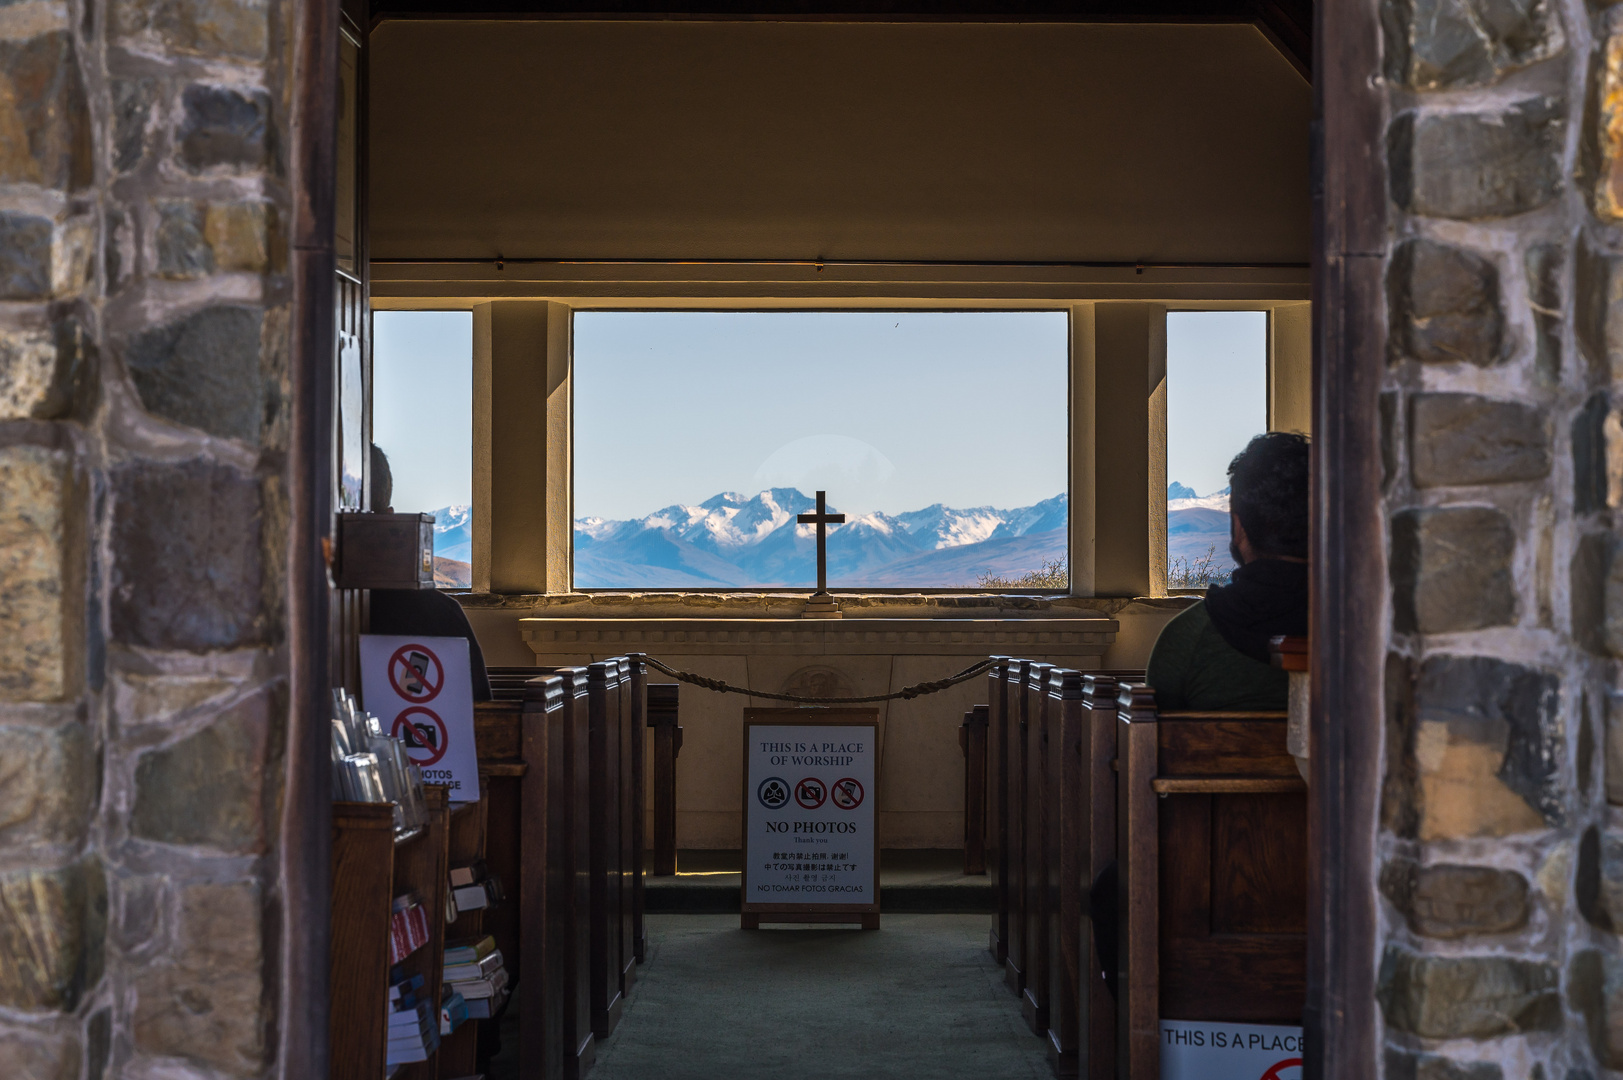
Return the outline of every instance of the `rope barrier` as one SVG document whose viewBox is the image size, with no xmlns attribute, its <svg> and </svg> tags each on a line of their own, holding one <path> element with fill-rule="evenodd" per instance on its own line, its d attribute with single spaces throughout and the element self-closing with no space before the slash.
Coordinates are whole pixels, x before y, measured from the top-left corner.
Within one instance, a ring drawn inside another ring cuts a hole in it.
<svg viewBox="0 0 1623 1080">
<path fill-rule="evenodd" d="M 720 693 L 734 693 L 765 699 L 808 704 L 862 704 L 899 699 L 906 700 L 942 691 L 983 674 L 998 662 L 992 659 L 982 660 L 958 673 L 943 679 L 918 683 L 887 694 L 850 697 L 823 697 L 758 691 L 735 686 L 724 681 L 678 670 L 652 657 L 644 655 L 640 658 L 649 666 L 677 680 Z"/>
</svg>

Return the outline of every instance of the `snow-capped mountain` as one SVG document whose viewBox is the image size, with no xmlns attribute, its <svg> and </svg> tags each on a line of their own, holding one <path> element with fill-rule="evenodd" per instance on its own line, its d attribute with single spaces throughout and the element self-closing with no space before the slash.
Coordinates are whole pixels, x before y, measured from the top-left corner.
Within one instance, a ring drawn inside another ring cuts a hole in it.
<svg viewBox="0 0 1623 1080">
<path fill-rule="evenodd" d="M 471 559 L 471 506 L 463 503 L 442 508 L 433 512 L 435 517 L 435 556 L 442 558 L 465 562 Z"/>
<path fill-rule="evenodd" d="M 673 505 L 632 521 L 580 518 L 575 525 L 575 581 L 579 587 L 696 587 L 807 586 L 815 583 L 815 529 L 795 522 L 795 515 L 814 510 L 814 500 L 794 488 L 773 488 L 755 494 L 723 493 L 695 506 Z M 960 510 L 939 504 L 902 514 L 868 513 L 829 530 L 829 580 L 842 586 L 974 586 L 979 573 L 1017 574 L 1040 568 L 1045 560 L 1064 557 L 1067 496 L 1063 494 L 1035 505 L 1011 510 L 983 507 Z M 1012 545 L 1003 542 L 1043 533 L 1041 542 Z M 951 559 L 934 557 L 951 550 Z M 967 551 L 979 548 L 983 559 Z"/>
</svg>

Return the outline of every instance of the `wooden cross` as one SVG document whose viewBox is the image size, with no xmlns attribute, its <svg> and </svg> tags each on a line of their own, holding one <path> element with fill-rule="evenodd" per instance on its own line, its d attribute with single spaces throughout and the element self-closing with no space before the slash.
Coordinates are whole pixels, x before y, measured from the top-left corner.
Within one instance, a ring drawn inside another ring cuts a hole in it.
<svg viewBox="0 0 1623 1080">
<path fill-rule="evenodd" d="M 847 520 L 844 514 L 826 514 L 825 491 L 816 491 L 816 512 L 812 514 L 800 514 L 797 518 L 798 523 L 815 524 L 816 528 L 817 558 L 817 591 L 816 595 L 827 595 L 826 581 L 827 573 L 826 542 L 826 525 L 831 524 L 842 524 Z"/>
</svg>

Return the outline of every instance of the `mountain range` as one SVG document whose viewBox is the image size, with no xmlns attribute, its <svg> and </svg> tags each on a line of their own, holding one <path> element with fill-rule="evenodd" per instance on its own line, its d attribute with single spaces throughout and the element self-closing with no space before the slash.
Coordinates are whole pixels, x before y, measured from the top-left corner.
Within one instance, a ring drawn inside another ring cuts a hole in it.
<svg viewBox="0 0 1623 1080">
<path fill-rule="evenodd" d="M 815 500 L 794 488 L 773 488 L 753 495 L 724 492 L 696 505 L 674 504 L 640 518 L 619 521 L 587 516 L 575 522 L 574 580 L 577 588 L 699 588 L 812 587 L 815 583 L 815 527 L 796 523 L 795 516 L 815 509 Z M 1012 578 L 1066 559 L 1068 498 L 1064 493 L 1016 510 L 985 506 L 961 509 L 938 504 L 894 515 L 878 512 L 857 516 L 842 526 L 830 526 L 828 539 L 829 583 L 835 588 L 975 587 L 983 574 Z M 1227 492 L 1199 498 L 1187 486 L 1169 484 L 1169 557 L 1195 559 L 1214 548 L 1225 567 L 1228 536 Z M 470 508 L 459 504 L 436 511 L 436 558 L 466 562 L 471 558 Z"/>
</svg>

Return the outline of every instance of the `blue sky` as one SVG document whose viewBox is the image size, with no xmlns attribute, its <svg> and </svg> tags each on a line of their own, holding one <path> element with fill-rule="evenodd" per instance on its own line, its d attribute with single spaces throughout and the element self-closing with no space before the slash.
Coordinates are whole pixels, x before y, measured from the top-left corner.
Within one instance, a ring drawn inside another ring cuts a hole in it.
<svg viewBox="0 0 1623 1080">
<path fill-rule="evenodd" d="M 635 518 L 675 502 L 696 503 L 727 489 L 749 493 L 771 486 L 824 487 L 836 508 L 852 513 L 909 511 L 929 505 L 1019 507 L 1066 489 L 1067 317 L 1059 312 L 580 312 L 575 321 L 575 455 L 577 516 Z M 392 460 L 397 511 L 433 510 L 471 498 L 471 315 L 466 312 L 379 312 L 375 313 L 375 439 Z M 1168 317 L 1168 477 L 1208 494 L 1226 486 L 1226 463 L 1266 422 L 1266 316 L 1260 312 L 1171 313 Z"/>
<path fill-rule="evenodd" d="M 1168 312 L 1167 343 L 1168 481 L 1192 486 L 1200 496 L 1216 493 L 1228 485 L 1226 466 L 1254 435 L 1266 431 L 1267 375 L 1266 348 L 1267 314 L 1260 311 Z"/>
</svg>

